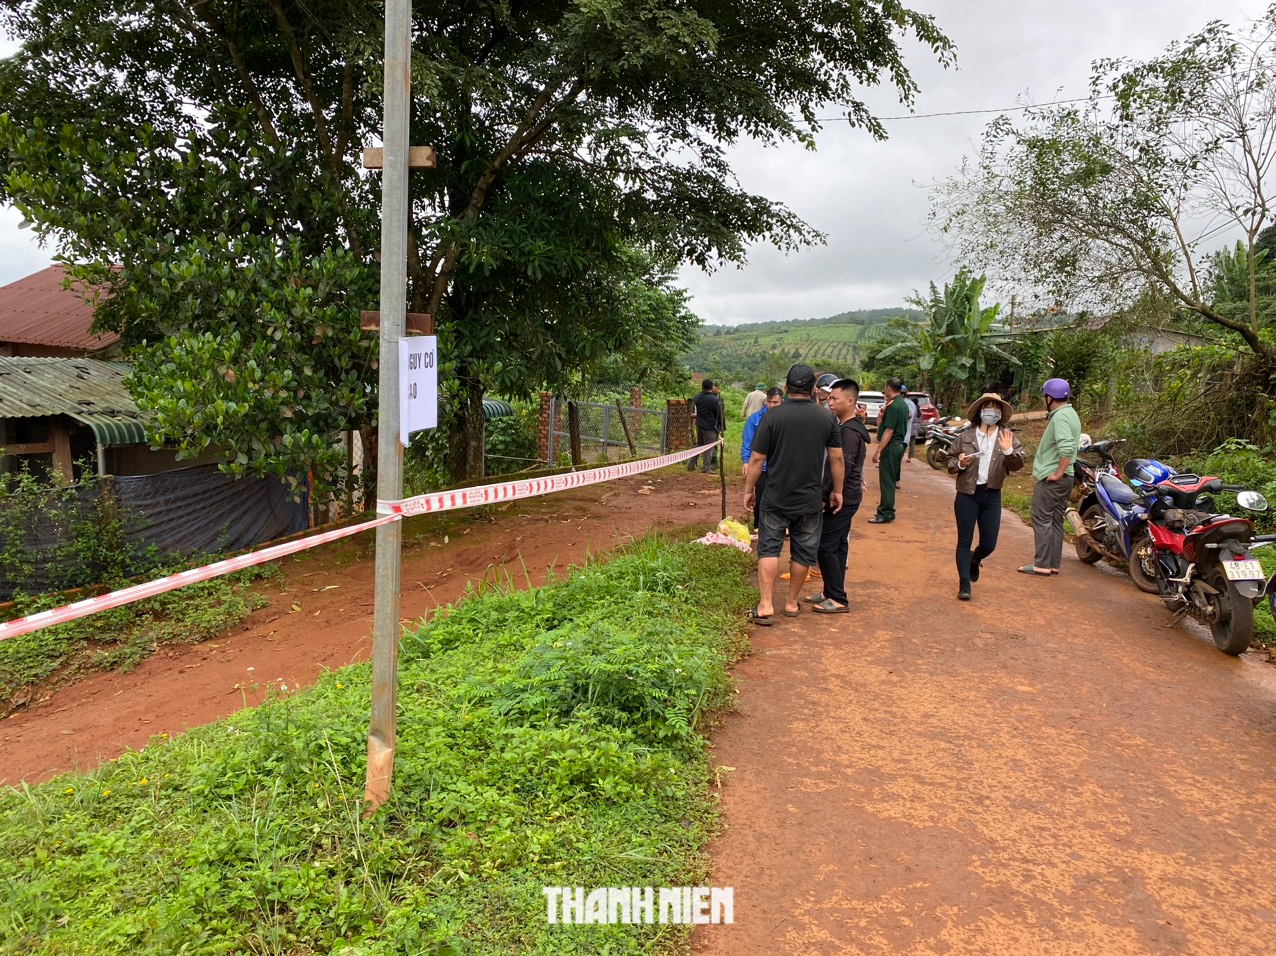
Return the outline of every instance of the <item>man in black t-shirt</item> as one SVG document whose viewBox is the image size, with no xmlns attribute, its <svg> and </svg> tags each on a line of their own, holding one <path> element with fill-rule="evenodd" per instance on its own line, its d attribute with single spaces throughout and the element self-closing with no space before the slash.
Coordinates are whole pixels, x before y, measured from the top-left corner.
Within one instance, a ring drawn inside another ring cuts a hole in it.
<svg viewBox="0 0 1276 956">
<path fill-rule="evenodd" d="M 706 378 L 702 384 L 702 391 L 691 400 L 695 413 L 695 424 L 697 436 L 696 446 L 717 442 L 725 427 L 725 416 L 722 400 L 713 381 Z M 703 453 L 703 471 L 708 472 L 717 466 L 717 446 Z M 689 472 L 695 470 L 699 454 L 689 460 L 688 467 Z"/>
<path fill-rule="evenodd" d="M 870 433 L 856 415 L 859 386 L 853 379 L 839 379 L 831 385 L 828 406 L 838 419 L 841 444 L 840 452 L 845 471 L 842 486 L 842 506 L 840 511 L 831 510 L 831 493 L 835 487 L 830 468 L 826 472 L 823 485 L 825 501 L 818 555 L 818 561 L 823 583 L 823 592 L 807 598 L 817 613 L 845 613 L 850 608 L 845 588 L 850 525 L 863 497 L 863 467 L 867 446 L 871 441 Z M 830 458 L 836 458 L 839 452 L 829 451 Z"/>
<path fill-rule="evenodd" d="M 790 542 L 790 569 L 789 594 L 782 613 L 795 617 L 800 611 L 799 599 L 810 568 L 817 561 L 823 507 L 822 484 L 826 449 L 841 449 L 842 444 L 836 419 L 812 400 L 816 377 L 810 367 L 801 363 L 790 368 L 785 385 L 789 401 L 766 413 L 755 432 L 745 484 L 744 508 L 753 509 L 757 480 L 766 462 L 767 486 L 759 511 L 759 600 L 750 617 L 756 624 L 772 625 L 774 610 L 772 591 L 779 571 L 779 557 L 787 531 Z M 834 490 L 829 494 L 829 508 L 835 513 L 841 509 L 844 466 L 842 454 L 832 454 L 828 463 Z"/>
</svg>

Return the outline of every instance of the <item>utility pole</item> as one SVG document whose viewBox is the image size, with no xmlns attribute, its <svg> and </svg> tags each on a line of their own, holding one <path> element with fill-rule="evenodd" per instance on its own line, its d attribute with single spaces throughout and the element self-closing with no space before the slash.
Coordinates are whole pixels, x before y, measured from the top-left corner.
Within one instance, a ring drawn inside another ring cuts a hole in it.
<svg viewBox="0 0 1276 956">
<path fill-rule="evenodd" d="M 406 322 L 411 28 L 411 0 L 385 0 L 383 178 L 379 336 L 379 386 L 377 488 L 378 501 L 396 500 L 402 497 L 403 450 L 399 440 L 400 410 L 399 340 L 403 337 Z M 393 776 L 396 739 L 397 665 L 400 622 L 401 520 L 377 527 L 375 543 L 375 580 L 371 710 L 365 792 L 366 811 L 371 814 L 388 799 Z"/>
</svg>

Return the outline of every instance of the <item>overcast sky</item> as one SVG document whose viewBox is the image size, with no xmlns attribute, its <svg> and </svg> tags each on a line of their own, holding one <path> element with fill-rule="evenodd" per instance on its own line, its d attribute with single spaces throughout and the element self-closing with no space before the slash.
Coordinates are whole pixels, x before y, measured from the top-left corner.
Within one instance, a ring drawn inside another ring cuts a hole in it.
<svg viewBox="0 0 1276 956">
<path fill-rule="evenodd" d="M 743 145 L 735 150 L 735 165 L 745 188 L 782 202 L 828 236 L 828 244 L 786 256 L 766 246 L 754 247 L 744 268 L 727 268 L 710 275 L 688 268 L 680 280 L 693 294 L 693 309 L 708 322 L 716 324 L 822 316 L 852 309 L 897 306 L 910 291 L 950 277 L 954 268 L 943 248 L 927 233 L 928 196 L 923 186 L 952 174 L 964 156 L 972 153 L 984 127 L 1001 109 L 1086 95 L 1091 61 L 1106 57 L 1148 58 L 1216 18 L 1235 24 L 1262 14 L 1265 4 L 1232 0 L 1158 0 L 1070 0 L 913 0 L 908 6 L 933 15 L 957 47 L 957 69 L 942 71 L 928 53 L 910 41 L 905 45 L 905 61 L 922 88 L 912 110 L 918 114 L 981 110 L 995 111 L 888 121 L 889 140 L 877 143 L 866 134 L 832 122 L 820 133 L 816 153 L 794 146 L 766 149 Z M 51 251 L 38 247 L 14 210 L 0 207 L 0 285 L 34 271 L 51 262 Z M 907 113 L 885 88 L 867 90 L 864 97 L 879 117 Z M 0 54 L 12 52 L 13 45 L 0 38 Z"/>
</svg>

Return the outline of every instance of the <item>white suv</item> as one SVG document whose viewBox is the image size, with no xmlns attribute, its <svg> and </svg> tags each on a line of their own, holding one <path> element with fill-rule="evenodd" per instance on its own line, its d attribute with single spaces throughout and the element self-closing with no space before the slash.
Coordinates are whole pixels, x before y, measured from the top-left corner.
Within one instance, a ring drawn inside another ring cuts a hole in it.
<svg viewBox="0 0 1276 956">
<path fill-rule="evenodd" d="M 886 399 L 883 393 L 879 391 L 860 391 L 858 401 L 867 407 L 867 424 L 874 426 L 877 425 L 881 409 L 886 403 Z"/>
</svg>

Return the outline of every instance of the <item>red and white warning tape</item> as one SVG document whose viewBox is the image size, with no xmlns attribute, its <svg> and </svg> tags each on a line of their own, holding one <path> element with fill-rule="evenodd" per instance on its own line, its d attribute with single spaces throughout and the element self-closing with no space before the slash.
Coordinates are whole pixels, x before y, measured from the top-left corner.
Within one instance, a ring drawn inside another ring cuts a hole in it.
<svg viewBox="0 0 1276 956">
<path fill-rule="evenodd" d="M 207 580 L 260 564 L 362 532 L 374 527 L 394 521 L 397 516 L 385 516 L 355 525 L 318 534 L 181 572 L 138 585 L 9 621 L 0 624 L 0 640 L 59 624 L 151 597 L 194 583 Z"/>
<path fill-rule="evenodd" d="M 6 622 L 0 623 L 0 640 L 67 622 L 260 564 L 366 531 L 413 515 L 439 512 L 535 496 L 634 475 L 684 461 L 713 447 L 707 445 L 658 457 L 540 479 L 520 480 L 378 503 L 380 517 L 358 524 L 318 534 L 181 572 L 148 582 Z"/>
<path fill-rule="evenodd" d="M 658 457 L 534 479 L 523 479 L 417 496 L 406 499 L 378 502 L 378 513 L 410 516 L 480 506 L 542 495 L 626 477 L 678 463 L 713 448 L 716 442 Z"/>
</svg>

